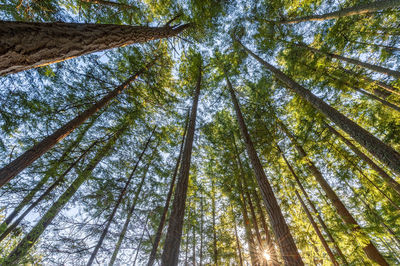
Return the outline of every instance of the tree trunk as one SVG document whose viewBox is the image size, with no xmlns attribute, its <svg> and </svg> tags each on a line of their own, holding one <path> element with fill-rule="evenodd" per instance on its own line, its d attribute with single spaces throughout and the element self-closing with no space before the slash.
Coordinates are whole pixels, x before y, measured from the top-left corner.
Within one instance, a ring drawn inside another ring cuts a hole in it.
<svg viewBox="0 0 400 266">
<path fill-rule="evenodd" d="M 120 85 L 110 92 L 104 97 L 89 108 L 61 127 L 52 134 L 41 141 L 0 170 L 0 188 L 7 183 L 18 174 L 31 164 L 55 145 L 70 134 L 70 133 L 98 111 L 105 106 L 125 89 L 140 75 L 155 63 L 156 59 L 153 59 L 149 64 L 133 75 Z"/>
<path fill-rule="evenodd" d="M 185 204 L 188 186 L 190 165 L 192 152 L 192 148 L 194 136 L 198 102 L 200 92 L 202 69 L 199 65 L 197 82 L 194 94 L 190 120 L 184 147 L 182 158 L 182 162 L 174 195 L 171 214 L 170 216 L 166 238 L 162 255 L 161 262 L 161 266 L 174 266 L 178 264 L 178 260 L 179 252 L 185 208 Z"/>
<path fill-rule="evenodd" d="M 212 223 L 213 241 L 213 257 L 214 265 L 218 265 L 218 254 L 217 243 L 216 224 L 216 216 L 215 191 L 215 187 L 214 180 L 213 178 L 211 179 L 212 185 L 211 199 L 212 215 Z"/>
<path fill-rule="evenodd" d="M 320 21 L 332 19 L 337 19 L 343 17 L 357 15 L 373 13 L 378 11 L 396 7 L 400 5 L 400 0 L 379 0 L 374 2 L 346 8 L 336 11 L 319 15 L 314 15 L 302 17 L 286 20 L 276 21 L 272 21 L 273 23 L 284 24 L 289 24 L 302 22 L 309 21 Z"/>
<path fill-rule="evenodd" d="M 132 9 L 136 11 L 137 9 L 137 7 L 122 3 L 109 1 L 103 0 L 81 0 L 81 2 L 90 4 L 94 4 L 107 6 L 116 7 L 123 9 Z"/>
<path fill-rule="evenodd" d="M 140 240 L 136 249 L 136 252 L 135 257 L 133 263 L 133 265 L 137 265 L 136 263 L 139 251 L 141 247 L 141 246 L 144 236 L 145 231 L 147 230 L 148 220 L 151 214 L 151 211 L 147 216 L 144 224 L 145 224 L 144 228 L 142 232 Z"/>
<path fill-rule="evenodd" d="M 104 240 L 104 239 L 108 232 L 109 228 L 120 205 L 127 190 L 136 170 L 138 166 L 141 161 L 143 156 L 146 151 L 155 131 L 156 127 L 155 126 L 146 142 L 144 147 L 141 153 L 138 158 L 134 167 L 125 184 L 125 185 L 121 191 L 113 209 L 110 215 L 107 220 L 105 228 L 104 228 L 99 240 L 96 245 L 87 264 L 87 266 L 88 266 L 92 265 L 95 258 Z"/>
<path fill-rule="evenodd" d="M 201 213 L 200 224 L 200 247 L 199 262 L 200 266 L 203 266 L 203 222 L 203 198 L 201 195 L 200 200 L 200 209 Z"/>
<path fill-rule="evenodd" d="M 306 213 L 309 220 L 312 225 L 314 230 L 319 238 L 325 250 L 330 258 L 331 261 L 333 265 L 339 265 L 335 258 L 335 257 L 331 250 L 329 246 L 318 227 L 318 226 L 314 220 L 310 212 L 302 199 L 297 190 L 295 190 L 295 193 L 303 208 L 303 209 Z"/>
<path fill-rule="evenodd" d="M 20 224 L 20 223 L 30 212 L 33 209 L 45 198 L 57 187 L 61 184 L 64 183 L 66 175 L 78 164 L 81 159 L 85 157 L 88 152 L 99 142 L 95 141 L 64 171 L 48 189 L 36 200 L 18 217 L 18 219 L 8 227 L 6 227 L 6 230 L 2 233 L 0 237 L 0 241 L 1 241 Z"/>
<path fill-rule="evenodd" d="M 302 147 L 291 133 L 281 121 L 279 124 L 281 128 L 289 138 L 296 148 L 299 153 L 300 157 L 305 160 L 307 167 L 326 194 L 334 206 L 337 212 L 344 222 L 345 224 L 350 225 L 355 235 L 359 235 L 366 239 L 370 239 L 366 234 L 361 231 L 361 228 L 342 202 L 339 198 L 336 193 L 322 175 L 318 168 L 314 164 L 308 157 L 306 153 Z M 373 261 L 381 265 L 388 265 L 386 261 L 370 240 L 369 242 L 363 249 L 368 258 Z"/>
<path fill-rule="evenodd" d="M 264 232 L 266 236 L 267 251 L 270 256 L 270 262 L 271 266 L 275 265 L 274 264 L 274 263 L 279 264 L 278 257 L 276 250 L 274 245 L 266 222 L 266 218 L 264 214 L 260 199 L 258 195 L 256 190 L 255 189 L 253 195 L 254 193 L 255 198 L 256 206 L 260 215 L 263 228 Z"/>
<path fill-rule="evenodd" d="M 260 188 L 270 221 L 278 244 L 280 248 L 285 265 L 303 265 L 303 263 L 291 234 L 282 213 L 274 194 L 271 186 L 268 181 L 267 177 L 254 147 L 241 112 L 240 107 L 231 84 L 226 73 L 225 72 L 226 81 L 229 89 L 239 125 L 249 158 L 253 168 L 257 181 Z"/>
<path fill-rule="evenodd" d="M 400 96 L 400 94 L 399 90 L 394 87 L 382 82 L 378 80 L 375 80 L 367 76 L 362 75 L 358 75 L 358 74 L 352 71 L 339 66 L 339 69 L 350 75 L 357 77 L 372 83 L 375 84 L 389 93 L 392 94 L 392 93 Z"/>
<path fill-rule="evenodd" d="M 236 222 L 235 215 L 233 211 L 233 208 L 231 203 L 231 208 L 232 220 L 234 228 L 235 237 L 237 250 L 238 251 L 239 263 L 240 266 L 243 266 L 242 254 L 241 250 L 240 243 L 238 235 Z"/>
<path fill-rule="evenodd" d="M 162 214 L 160 218 L 160 220 L 155 236 L 154 241 L 147 266 L 151 266 L 153 265 L 156 258 L 158 246 L 161 238 L 162 233 L 165 223 L 169 207 L 169 206 L 173 191 L 175 182 L 179 167 L 181 161 L 185 138 L 188 125 L 188 118 L 187 118 L 184 129 L 180 146 L 178 158 L 177 158 L 169 189 L 166 199 Z M 189 116 L 189 111 L 188 114 Z"/>
<path fill-rule="evenodd" d="M 127 218 L 126 216 L 125 222 L 122 229 L 110 260 L 109 265 L 110 266 L 114 265 L 116 259 L 119 252 L 120 247 L 125 237 L 128 227 L 129 224 L 133 215 L 137 202 L 146 178 L 147 174 L 148 171 L 152 161 L 157 150 L 158 144 L 157 145 L 154 149 L 152 154 L 147 165 L 144 170 L 144 172 L 135 192 L 135 195 L 131 206 L 128 211 Z"/>
<path fill-rule="evenodd" d="M 61 156 L 57 160 L 57 162 L 50 166 L 48 170 L 46 171 L 44 176 L 36 185 L 22 200 L 13 211 L 5 220 L 0 226 L 0 228 L 6 228 L 24 207 L 31 201 L 38 191 L 40 191 L 42 188 L 52 176 L 60 165 L 59 162 L 63 162 L 74 148 L 79 144 L 87 132 L 95 122 L 97 117 L 95 117 L 87 124 L 77 136 L 75 140 L 68 144 L 66 148 L 63 152 Z M 0 239 L 1 242 L 1 236 Z"/>
<path fill-rule="evenodd" d="M 175 27 L 168 26 L 162 27 L 130 26 L 126 25 L 96 24 L 65 23 L 59 22 L 50 23 L 28 22 L 0 21 L 0 75 L 4 75 L 54 63 L 73 58 L 79 56 L 112 48 L 121 47 L 135 43 L 141 43 L 153 40 L 175 36 L 190 26 L 190 23 Z"/>
<path fill-rule="evenodd" d="M 36 242 L 47 227 L 53 220 L 85 181 L 89 178 L 93 170 L 97 165 L 109 152 L 117 140 L 123 133 L 127 129 L 127 125 L 125 124 L 118 129 L 117 131 L 110 139 L 96 154 L 83 171 L 73 182 L 67 189 L 41 218 L 38 222 L 24 238 L 20 242 L 3 262 L 6 265 L 15 265 L 27 254 L 29 250 Z"/>
<path fill-rule="evenodd" d="M 258 243 L 259 249 L 262 251 L 264 251 L 263 241 L 262 240 L 259 227 L 258 224 L 257 218 L 252 200 L 251 199 L 250 193 L 248 191 L 248 187 L 246 184 L 246 182 L 244 182 L 245 186 L 245 194 L 248 201 L 248 204 L 250 209 L 250 213 L 252 218 L 253 224 L 253 226 L 255 230 L 256 236 Z M 243 179 L 245 179 L 244 177 Z"/>
<path fill-rule="evenodd" d="M 238 41 L 238 42 L 247 52 L 268 69 L 275 74 L 275 76 L 285 84 L 298 95 L 331 120 L 343 130 L 346 132 L 374 156 L 384 163 L 396 173 L 400 174 L 400 154 L 392 148 L 375 137 L 370 133 L 327 104 L 325 102 L 297 83 L 282 72 L 257 56 Z"/>
<path fill-rule="evenodd" d="M 304 195 L 313 212 L 314 212 L 325 233 L 331 242 L 334 244 L 336 252 L 338 253 L 341 258 L 344 265 L 348 265 L 348 263 L 344 255 L 339 247 L 337 243 L 331 234 L 327 226 L 323 220 L 321 215 L 315 206 L 307 192 L 301 183 L 299 178 L 288 161 L 279 147 L 278 145 L 277 148 L 279 151 L 287 166 L 295 180 L 300 189 Z"/>
<path fill-rule="evenodd" d="M 334 58 L 339 60 L 371 70 L 380 73 L 397 78 L 400 78 L 400 72 L 383 67 L 368 63 L 355 59 L 346 57 L 332 53 L 330 53 L 311 47 L 304 44 L 295 43 L 293 44 L 299 47 L 305 48 L 315 53 L 324 55 L 328 57 Z M 289 85 L 287 82 L 282 80 L 285 83 Z"/>
<path fill-rule="evenodd" d="M 356 155 L 371 167 L 375 172 L 379 174 L 386 183 L 387 184 L 396 191 L 399 196 L 400 196 L 400 184 L 395 180 L 391 177 L 380 167 L 371 159 L 359 149 L 349 140 L 328 124 L 324 124 L 330 131 L 331 132 L 342 140 Z"/>
</svg>

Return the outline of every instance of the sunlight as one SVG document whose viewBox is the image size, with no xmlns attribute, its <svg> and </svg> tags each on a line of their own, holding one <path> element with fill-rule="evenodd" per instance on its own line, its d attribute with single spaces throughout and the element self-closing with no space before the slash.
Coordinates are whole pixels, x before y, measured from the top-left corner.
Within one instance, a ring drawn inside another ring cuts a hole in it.
<svg viewBox="0 0 400 266">
<path fill-rule="evenodd" d="M 268 251 L 265 250 L 263 254 L 264 258 L 268 261 L 270 260 L 270 253 L 269 255 Z"/>
</svg>

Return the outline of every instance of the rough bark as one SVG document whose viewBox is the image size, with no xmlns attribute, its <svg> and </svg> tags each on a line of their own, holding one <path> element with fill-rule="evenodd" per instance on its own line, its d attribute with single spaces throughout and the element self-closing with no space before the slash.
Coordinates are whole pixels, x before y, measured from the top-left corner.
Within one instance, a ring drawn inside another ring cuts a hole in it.
<svg viewBox="0 0 400 266">
<path fill-rule="evenodd" d="M 157 150 L 158 144 L 157 145 L 154 149 L 152 154 L 147 165 L 145 167 L 144 172 L 140 181 L 136 189 L 134 198 L 132 203 L 129 209 L 122 229 L 119 236 L 109 263 L 108 265 L 110 266 L 114 265 L 116 259 L 120 249 L 122 243 L 125 237 L 125 235 L 128 229 L 129 224 L 133 215 L 134 211 L 145 181 L 147 174 L 148 171 L 152 161 Z"/>
<path fill-rule="evenodd" d="M 273 230 L 284 261 L 285 265 L 304 265 L 299 254 L 293 238 L 290 232 L 282 213 L 274 194 L 274 193 L 265 173 L 248 131 L 237 100 L 232 86 L 226 73 L 225 74 L 226 80 L 229 91 L 230 92 L 240 130 L 245 143 L 247 152 L 257 180 L 258 185 L 260 188 L 262 195 Z"/>
<path fill-rule="evenodd" d="M 22 200 L 17 206 L 10 214 L 0 226 L 0 228 L 6 228 L 26 205 L 31 201 L 38 191 L 40 191 L 43 187 L 54 174 L 59 166 L 60 166 L 59 162 L 63 162 L 71 152 L 81 141 L 87 132 L 91 127 L 96 120 L 97 117 L 94 117 L 82 130 L 77 136 L 75 140 L 69 143 L 61 155 L 57 160 L 57 162 L 50 166 L 43 177 L 35 186 Z"/>
<path fill-rule="evenodd" d="M 52 134 L 48 136 L 38 143 L 0 170 L 0 188 L 26 168 L 55 145 L 66 137 L 75 129 L 83 123 L 98 111 L 104 107 L 132 83 L 137 77 L 143 73 L 154 64 L 156 59 L 153 59 L 149 64 L 133 75 L 89 108 L 61 127 Z"/>
<path fill-rule="evenodd" d="M 4 75 L 54 63 L 73 58 L 79 56 L 112 48 L 121 47 L 135 43 L 141 43 L 153 40 L 175 36 L 190 26 L 190 23 L 175 27 L 168 26 L 162 27 L 130 26 L 126 25 L 96 24 L 65 23 L 59 22 L 50 23 L 28 22 L 0 21 L 0 75 Z"/>
<path fill-rule="evenodd" d="M 375 137 L 370 133 L 351 120 L 316 96 L 310 91 L 306 89 L 279 70 L 268 63 L 259 57 L 238 41 L 239 44 L 252 56 L 269 70 L 281 81 L 302 98 L 309 103 L 320 112 L 327 117 L 348 134 L 375 157 L 384 163 L 396 173 L 400 174 L 400 154 L 392 148 Z"/>
<path fill-rule="evenodd" d="M 188 186 L 190 165 L 192 152 L 192 148 L 194 137 L 197 112 L 198 101 L 200 93 L 202 69 L 199 65 L 197 81 L 194 94 L 189 125 L 182 157 L 182 162 L 174 195 L 171 214 L 170 216 L 166 238 L 161 259 L 161 266 L 173 266 L 178 264 L 178 259 L 182 230 L 186 199 Z"/>
<path fill-rule="evenodd" d="M 92 172 L 92 171 L 97 165 L 109 152 L 117 140 L 127 128 L 127 126 L 123 124 L 103 147 L 98 151 L 94 157 L 85 168 L 66 190 L 50 208 L 42 217 L 26 236 L 25 236 L 4 261 L 4 265 L 17 265 L 20 260 L 27 254 L 29 250 L 36 242 L 47 227 L 58 214 L 84 182 L 88 179 Z"/>
<path fill-rule="evenodd" d="M 361 228 L 357 222 L 340 199 L 339 198 L 336 193 L 325 179 L 322 174 L 307 155 L 305 151 L 302 146 L 298 143 L 296 139 L 281 121 L 279 124 L 281 128 L 289 138 L 296 148 L 300 156 L 305 162 L 308 169 L 315 178 L 318 183 L 324 191 L 326 195 L 329 199 L 335 208 L 338 214 L 342 219 L 344 223 L 351 227 L 352 231 L 362 236 L 366 239 L 370 239 L 366 234 L 362 232 Z M 386 261 L 370 240 L 369 242 L 363 249 L 368 258 L 373 261 L 381 265 L 388 265 Z"/>
<path fill-rule="evenodd" d="M 182 137 L 178 158 L 177 158 L 169 189 L 166 199 L 162 214 L 161 215 L 160 220 L 155 236 L 151 252 L 149 256 L 149 260 L 147 264 L 147 266 L 151 266 L 153 265 L 156 258 L 157 251 L 166 219 L 174 187 L 176 178 L 182 157 L 183 150 L 186 133 L 188 125 L 188 119 L 187 119 Z"/>
<path fill-rule="evenodd" d="M 127 180 L 122 190 L 121 191 L 112 211 L 107 220 L 106 225 L 91 255 L 87 264 L 87 266 L 92 265 L 95 258 L 104 240 L 104 239 L 108 232 L 110 226 L 119 207 L 128 188 L 130 184 L 135 172 L 145 153 L 150 143 L 156 128 L 155 126 L 146 142 L 144 147 L 137 160 L 134 167 Z"/>
<path fill-rule="evenodd" d="M 399 196 L 400 196 L 400 184 L 390 176 L 380 167 L 371 159 L 353 144 L 351 141 L 346 138 L 335 129 L 326 123 L 325 125 L 329 130 L 331 132 L 344 142 L 356 155 L 366 163 L 377 173 L 378 173 L 387 184 L 396 191 Z"/>
<path fill-rule="evenodd" d="M 57 187 L 61 184 L 64 183 L 66 175 L 78 164 L 80 160 L 84 158 L 87 154 L 98 142 L 99 141 L 95 141 L 64 171 L 55 181 L 50 187 L 46 189 L 46 191 L 27 208 L 10 226 L 6 228 L 6 230 L 2 233 L 0 237 L 0 241 L 1 241 L 19 225 L 20 223 L 30 212 L 33 209 L 44 199 Z"/>
<path fill-rule="evenodd" d="M 352 7 L 344 8 L 340 10 L 320 15 L 314 15 L 285 20 L 277 21 L 272 21 L 273 23 L 284 24 L 290 24 L 308 21 L 320 21 L 332 19 L 337 19 L 343 17 L 357 15 L 367 14 L 379 11 L 379 10 L 383 10 L 400 6 L 400 0 L 382 0 L 380 1 L 376 1 L 371 3 L 354 6 Z"/>
</svg>

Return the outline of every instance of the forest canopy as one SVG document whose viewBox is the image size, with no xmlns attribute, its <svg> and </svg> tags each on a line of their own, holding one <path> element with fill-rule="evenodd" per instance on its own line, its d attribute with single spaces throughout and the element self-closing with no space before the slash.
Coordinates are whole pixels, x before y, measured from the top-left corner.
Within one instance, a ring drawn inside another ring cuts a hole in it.
<svg viewBox="0 0 400 266">
<path fill-rule="evenodd" d="M 0 265 L 355 265 L 400 265 L 400 0 L 266 0 L 254 1 L 232 0 L 0 0 Z"/>
</svg>

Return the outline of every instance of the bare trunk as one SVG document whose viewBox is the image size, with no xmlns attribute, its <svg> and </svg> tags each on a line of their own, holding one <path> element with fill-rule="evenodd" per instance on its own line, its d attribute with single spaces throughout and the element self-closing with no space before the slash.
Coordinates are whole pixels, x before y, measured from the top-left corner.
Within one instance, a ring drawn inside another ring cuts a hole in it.
<svg viewBox="0 0 400 266">
<path fill-rule="evenodd" d="M 121 191 L 119 196 L 113 209 L 109 217 L 108 217 L 106 225 L 100 237 L 100 238 L 95 247 L 87 264 L 87 266 L 88 266 L 92 265 L 95 258 L 104 240 L 104 239 L 108 232 L 109 228 L 120 205 L 132 179 L 137 168 L 143 156 L 149 145 L 155 131 L 156 127 L 154 127 L 152 131 L 150 136 L 146 142 L 144 147 L 134 167 L 125 184 L 125 185 Z"/>
<path fill-rule="evenodd" d="M 3 264 L 10 265 L 18 264 L 18 263 L 28 252 L 31 247 L 36 243 L 40 236 L 61 210 L 68 202 L 75 193 L 80 187 L 87 179 L 91 175 L 92 171 L 102 159 L 106 156 L 113 146 L 117 140 L 127 128 L 127 126 L 123 125 L 102 148 L 98 151 L 93 159 L 89 163 L 83 171 L 42 217 L 38 222 L 24 238 L 20 242 L 9 255 L 5 260 Z"/>
<path fill-rule="evenodd" d="M 27 22 L 0 21 L 0 75 L 4 75 L 54 63 L 73 58 L 79 56 L 112 48 L 121 47 L 135 43 L 141 43 L 153 40 L 175 36 L 190 26 L 189 24 L 173 27 L 169 26 L 161 27 L 131 26 L 126 25 L 96 24 L 64 23 L 60 22 L 50 23 Z"/>
<path fill-rule="evenodd" d="M 200 65 L 199 67 L 198 78 L 194 94 L 192 107 L 189 125 L 182 157 L 182 162 L 179 173 L 178 181 L 176 186 L 168 228 L 161 261 L 161 266 L 174 266 L 178 264 L 178 260 L 180 244 L 181 239 L 183 222 L 188 185 L 190 165 L 192 152 L 192 148 L 194 136 L 198 102 L 200 91 L 202 70 Z"/>
<path fill-rule="evenodd" d="M 160 240 L 165 223 L 169 207 L 169 206 L 173 191 L 175 182 L 179 167 L 181 161 L 185 138 L 188 125 L 188 117 L 187 120 L 185 124 L 184 131 L 182 137 L 179 153 L 175 166 L 171 181 L 170 180 L 170 185 L 161 217 L 160 216 L 160 221 L 156 232 L 152 249 L 150 254 L 149 259 L 147 266 L 151 266 L 153 265 L 156 258 L 157 251 Z M 189 111 L 188 114 L 189 116 Z"/>
<path fill-rule="evenodd" d="M 35 161 L 42 155 L 52 148 L 56 144 L 69 135 L 70 133 L 98 111 L 107 105 L 112 100 L 131 84 L 137 77 L 143 73 L 154 64 L 156 59 L 153 59 L 152 62 L 133 75 L 120 85 L 110 92 L 104 97 L 89 108 L 61 127 L 52 134 L 48 136 L 38 143 L 0 170 L 0 188 L 4 185 Z"/>
<path fill-rule="evenodd" d="M 200 224 L 200 252 L 199 257 L 200 263 L 199 261 L 200 266 L 204 265 L 203 264 L 203 222 L 203 199 L 201 195 L 200 200 L 200 209 L 201 213 Z"/>
<path fill-rule="evenodd" d="M 240 130 L 241 130 L 242 136 L 245 143 L 247 152 L 257 180 L 257 182 L 260 188 L 262 195 L 273 230 L 284 261 L 285 265 L 304 265 L 299 254 L 293 238 L 290 232 L 277 201 L 268 180 L 253 144 L 249 134 L 237 100 L 234 91 L 226 73 L 225 74 L 226 80 L 231 96 Z"/>
<path fill-rule="evenodd" d="M 116 259 L 120 249 L 120 247 L 125 237 L 125 235 L 128 229 L 128 226 L 130 222 L 132 217 L 143 186 L 150 166 L 155 154 L 157 150 L 158 145 L 158 143 L 156 147 L 155 147 L 147 165 L 144 170 L 144 172 L 135 192 L 135 195 L 131 206 L 128 211 L 127 218 L 126 216 L 125 222 L 122 229 L 110 260 L 109 265 L 110 266 L 114 265 Z"/>
<path fill-rule="evenodd" d="M 327 124 L 325 124 L 326 126 L 330 131 L 331 132 L 342 140 L 355 154 L 372 168 L 375 172 L 379 174 L 386 183 L 387 184 L 396 191 L 399 196 L 400 196 L 400 184 L 390 176 L 387 173 L 365 154 L 359 149 L 349 140 L 332 127 Z"/>
<path fill-rule="evenodd" d="M 277 21 L 273 21 L 274 23 L 285 24 L 289 24 L 302 22 L 309 21 L 320 21 L 332 19 L 337 19 L 343 17 L 356 15 L 367 14 L 391 8 L 396 8 L 394 7 L 400 6 L 400 0 L 379 0 L 374 2 L 346 8 L 336 11 L 320 15 L 314 15 L 297 18 L 286 20 Z"/>
<path fill-rule="evenodd" d="M 318 168 L 314 164 L 308 157 L 306 153 L 302 147 L 297 141 L 293 135 L 289 131 L 283 123 L 280 123 L 280 127 L 286 134 L 290 139 L 295 146 L 301 158 L 305 160 L 307 167 L 322 188 L 329 199 L 334 206 L 337 212 L 344 222 L 345 224 L 350 225 L 355 235 L 359 235 L 366 239 L 370 239 L 366 234 L 361 231 L 361 228 L 342 202 L 339 198 L 336 193 L 322 175 Z M 373 261 L 381 265 L 388 265 L 386 261 L 370 240 L 369 242 L 363 249 L 368 258 Z"/>
<path fill-rule="evenodd" d="M 91 145 L 72 163 L 56 180 L 46 191 L 27 208 L 18 218 L 18 219 L 8 227 L 6 229 L 1 235 L 0 237 L 0 241 L 1 241 L 19 225 L 20 223 L 30 212 L 33 209 L 45 198 L 57 187 L 61 184 L 65 182 L 65 178 L 68 173 L 78 164 L 81 159 L 85 157 L 88 152 L 99 142 L 97 141 L 96 141 Z"/>
<path fill-rule="evenodd" d="M 135 257 L 133 263 L 133 265 L 137 265 L 136 263 L 138 256 L 138 254 L 140 250 L 144 236 L 145 231 L 147 230 L 148 220 L 151 214 L 150 212 L 147 216 L 145 221 L 145 225 L 141 235 L 140 240 L 136 249 L 136 252 Z"/>
<path fill-rule="evenodd" d="M 342 114 L 306 89 L 297 83 L 282 72 L 257 56 L 238 41 L 247 52 L 274 74 L 280 80 L 298 95 L 331 120 L 343 130 L 346 132 L 368 151 L 378 159 L 384 163 L 396 173 L 400 174 L 400 154 L 392 148 L 384 143 L 367 131 Z"/>
</svg>

